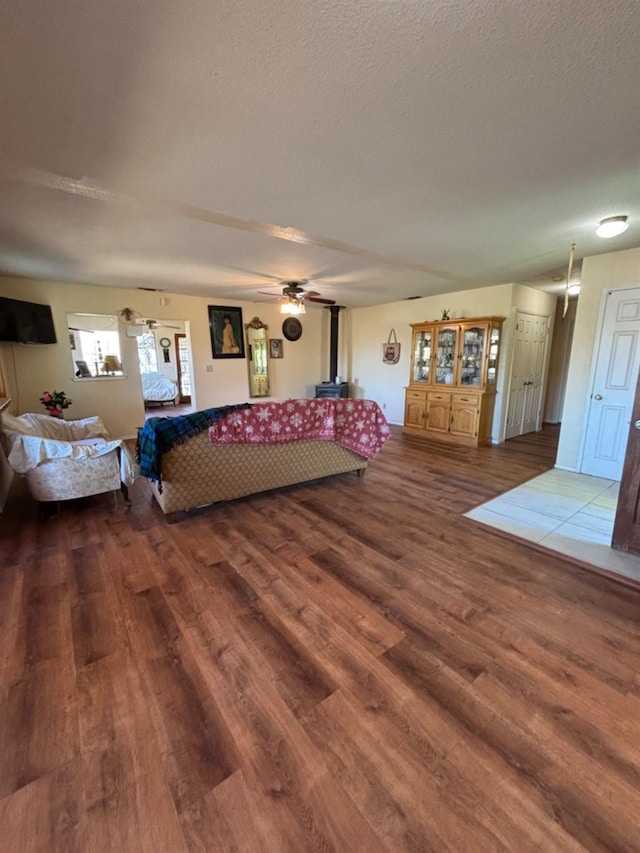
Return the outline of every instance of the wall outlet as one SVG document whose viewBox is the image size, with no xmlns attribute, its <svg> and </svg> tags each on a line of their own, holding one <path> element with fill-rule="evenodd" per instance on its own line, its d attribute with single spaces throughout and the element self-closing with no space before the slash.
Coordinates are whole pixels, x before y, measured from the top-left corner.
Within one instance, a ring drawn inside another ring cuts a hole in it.
<svg viewBox="0 0 640 853">
<path fill-rule="evenodd" d="M 206 367 L 206 372 L 211 373 L 213 372 L 213 365 L 211 364 L 207 364 Z"/>
</svg>

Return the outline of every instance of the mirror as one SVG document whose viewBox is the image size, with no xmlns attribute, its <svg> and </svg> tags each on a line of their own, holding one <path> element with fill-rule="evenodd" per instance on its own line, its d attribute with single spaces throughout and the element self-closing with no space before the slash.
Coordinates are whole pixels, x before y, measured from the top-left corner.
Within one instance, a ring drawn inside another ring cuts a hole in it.
<svg viewBox="0 0 640 853">
<path fill-rule="evenodd" d="M 76 380 L 111 378 L 116 377 L 123 378 L 124 374 L 121 358 L 120 337 L 118 319 L 117 315 L 106 315 L 82 313 L 68 313 L 67 319 L 73 374 Z"/>
<path fill-rule="evenodd" d="M 245 324 L 248 358 L 249 380 L 249 389 L 250 397 L 262 397 L 270 395 L 268 349 L 268 326 L 262 323 L 258 317 L 254 317 L 250 323 Z"/>
</svg>

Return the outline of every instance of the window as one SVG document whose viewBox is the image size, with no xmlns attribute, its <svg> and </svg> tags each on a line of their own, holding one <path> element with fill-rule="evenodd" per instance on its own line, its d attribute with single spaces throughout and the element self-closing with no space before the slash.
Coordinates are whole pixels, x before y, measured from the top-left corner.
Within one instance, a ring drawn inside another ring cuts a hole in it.
<svg viewBox="0 0 640 853">
<path fill-rule="evenodd" d="M 117 316 L 73 313 L 67 315 L 69 334 L 69 343 L 74 375 L 78 380 L 109 377 L 120 377 L 124 375 L 121 359 L 120 334 Z"/>
</svg>

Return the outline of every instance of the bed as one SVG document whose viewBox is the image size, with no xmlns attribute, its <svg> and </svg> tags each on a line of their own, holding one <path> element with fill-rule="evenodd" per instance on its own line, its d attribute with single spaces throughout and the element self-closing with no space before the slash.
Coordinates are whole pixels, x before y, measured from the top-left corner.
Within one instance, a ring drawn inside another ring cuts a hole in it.
<svg viewBox="0 0 640 853">
<path fill-rule="evenodd" d="M 143 394 L 145 407 L 151 404 L 165 405 L 163 403 L 172 403 L 176 405 L 178 394 L 178 388 L 175 382 L 167 377 L 157 373 L 141 374 Z"/>
</svg>

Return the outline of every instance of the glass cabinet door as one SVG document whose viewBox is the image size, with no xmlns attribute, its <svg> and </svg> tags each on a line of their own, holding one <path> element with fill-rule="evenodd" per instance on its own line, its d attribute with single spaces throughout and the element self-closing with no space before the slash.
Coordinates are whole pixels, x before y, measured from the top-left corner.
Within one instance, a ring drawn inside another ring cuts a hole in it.
<svg viewBox="0 0 640 853">
<path fill-rule="evenodd" d="M 463 333 L 461 359 L 461 374 L 460 381 L 462 385 L 468 385 L 477 386 L 481 384 L 485 341 L 485 327 L 465 327 Z"/>
<path fill-rule="evenodd" d="M 457 334 L 458 330 L 457 327 L 444 327 L 437 330 L 437 336 L 435 358 L 435 384 L 453 385 L 455 381 L 455 363 Z"/>
<path fill-rule="evenodd" d="M 432 340 L 433 334 L 431 329 L 415 333 L 414 364 L 412 382 L 430 382 L 431 361 L 432 349 Z"/>
<path fill-rule="evenodd" d="M 496 379 L 500 339 L 500 328 L 496 327 L 492 327 L 490 332 L 489 345 L 487 384 L 492 385 L 496 384 Z"/>
</svg>

